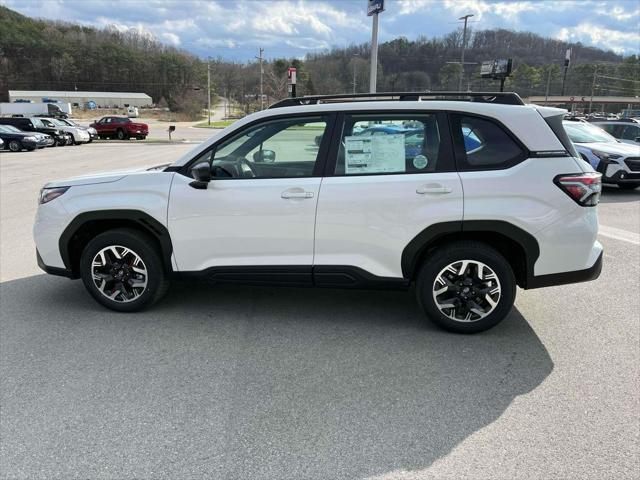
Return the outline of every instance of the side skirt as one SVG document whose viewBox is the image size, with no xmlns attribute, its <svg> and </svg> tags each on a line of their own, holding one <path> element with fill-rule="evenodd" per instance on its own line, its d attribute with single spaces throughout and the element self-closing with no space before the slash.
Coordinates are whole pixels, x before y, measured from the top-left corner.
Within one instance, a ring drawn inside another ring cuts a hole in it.
<svg viewBox="0 0 640 480">
<path fill-rule="evenodd" d="M 409 279 L 390 277 L 379 277 L 357 267 L 349 266 L 232 266 L 212 267 L 203 271 L 189 272 L 175 272 L 174 276 L 178 278 L 202 278 L 216 282 L 255 285 L 287 286 L 296 287 L 315 287 L 353 289 L 407 290 L 410 284 Z"/>
</svg>

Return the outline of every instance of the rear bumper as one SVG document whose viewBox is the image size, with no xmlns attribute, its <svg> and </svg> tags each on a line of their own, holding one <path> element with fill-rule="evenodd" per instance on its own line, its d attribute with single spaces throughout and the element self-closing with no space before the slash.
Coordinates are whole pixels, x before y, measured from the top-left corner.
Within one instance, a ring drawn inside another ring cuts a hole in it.
<svg viewBox="0 0 640 480">
<path fill-rule="evenodd" d="M 558 285 L 584 282 L 594 280 L 598 278 L 602 270 L 603 252 L 601 251 L 598 257 L 593 265 L 586 269 L 575 271 L 550 274 L 538 276 L 534 276 L 528 279 L 526 289 L 532 289 Z"/>
</svg>

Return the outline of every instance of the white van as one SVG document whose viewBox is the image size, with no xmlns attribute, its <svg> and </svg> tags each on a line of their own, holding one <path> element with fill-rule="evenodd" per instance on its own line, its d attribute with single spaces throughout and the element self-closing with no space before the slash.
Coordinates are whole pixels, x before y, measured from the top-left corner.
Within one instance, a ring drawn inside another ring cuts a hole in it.
<svg viewBox="0 0 640 480">
<path fill-rule="evenodd" d="M 130 118 L 136 118 L 139 116 L 139 112 L 137 107 L 133 106 L 128 106 L 127 109 L 127 116 Z"/>
</svg>

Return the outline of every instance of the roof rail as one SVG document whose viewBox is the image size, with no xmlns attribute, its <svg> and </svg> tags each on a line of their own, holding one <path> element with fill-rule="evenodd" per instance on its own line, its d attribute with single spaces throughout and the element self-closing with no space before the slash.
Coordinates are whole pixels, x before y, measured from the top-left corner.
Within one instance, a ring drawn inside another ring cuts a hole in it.
<svg viewBox="0 0 640 480">
<path fill-rule="evenodd" d="M 309 105 L 324 103 L 377 101 L 409 101 L 440 100 L 444 99 L 451 100 L 466 101 L 512 105 L 524 105 L 524 102 L 518 94 L 514 92 L 466 92 L 444 91 L 426 92 L 422 91 L 420 92 L 393 92 L 371 93 L 341 94 L 295 97 L 281 100 L 269 106 L 270 109 L 283 107 Z"/>
</svg>

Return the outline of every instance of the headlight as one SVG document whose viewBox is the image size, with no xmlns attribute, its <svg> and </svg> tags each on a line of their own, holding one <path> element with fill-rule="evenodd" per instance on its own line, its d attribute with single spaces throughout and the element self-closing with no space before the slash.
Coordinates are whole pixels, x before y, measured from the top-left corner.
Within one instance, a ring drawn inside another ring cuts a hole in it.
<svg viewBox="0 0 640 480">
<path fill-rule="evenodd" d="M 592 150 L 592 153 L 601 160 L 608 161 L 612 161 L 618 159 L 622 157 L 622 155 L 615 154 L 611 154 L 604 152 L 596 150 Z"/>
<path fill-rule="evenodd" d="M 25 139 L 23 140 L 32 141 L 37 141 L 37 137 L 33 136 L 27 136 L 23 138 Z"/>
<path fill-rule="evenodd" d="M 47 203 L 64 194 L 70 187 L 54 187 L 52 188 L 42 188 L 39 195 L 39 204 Z"/>
</svg>

